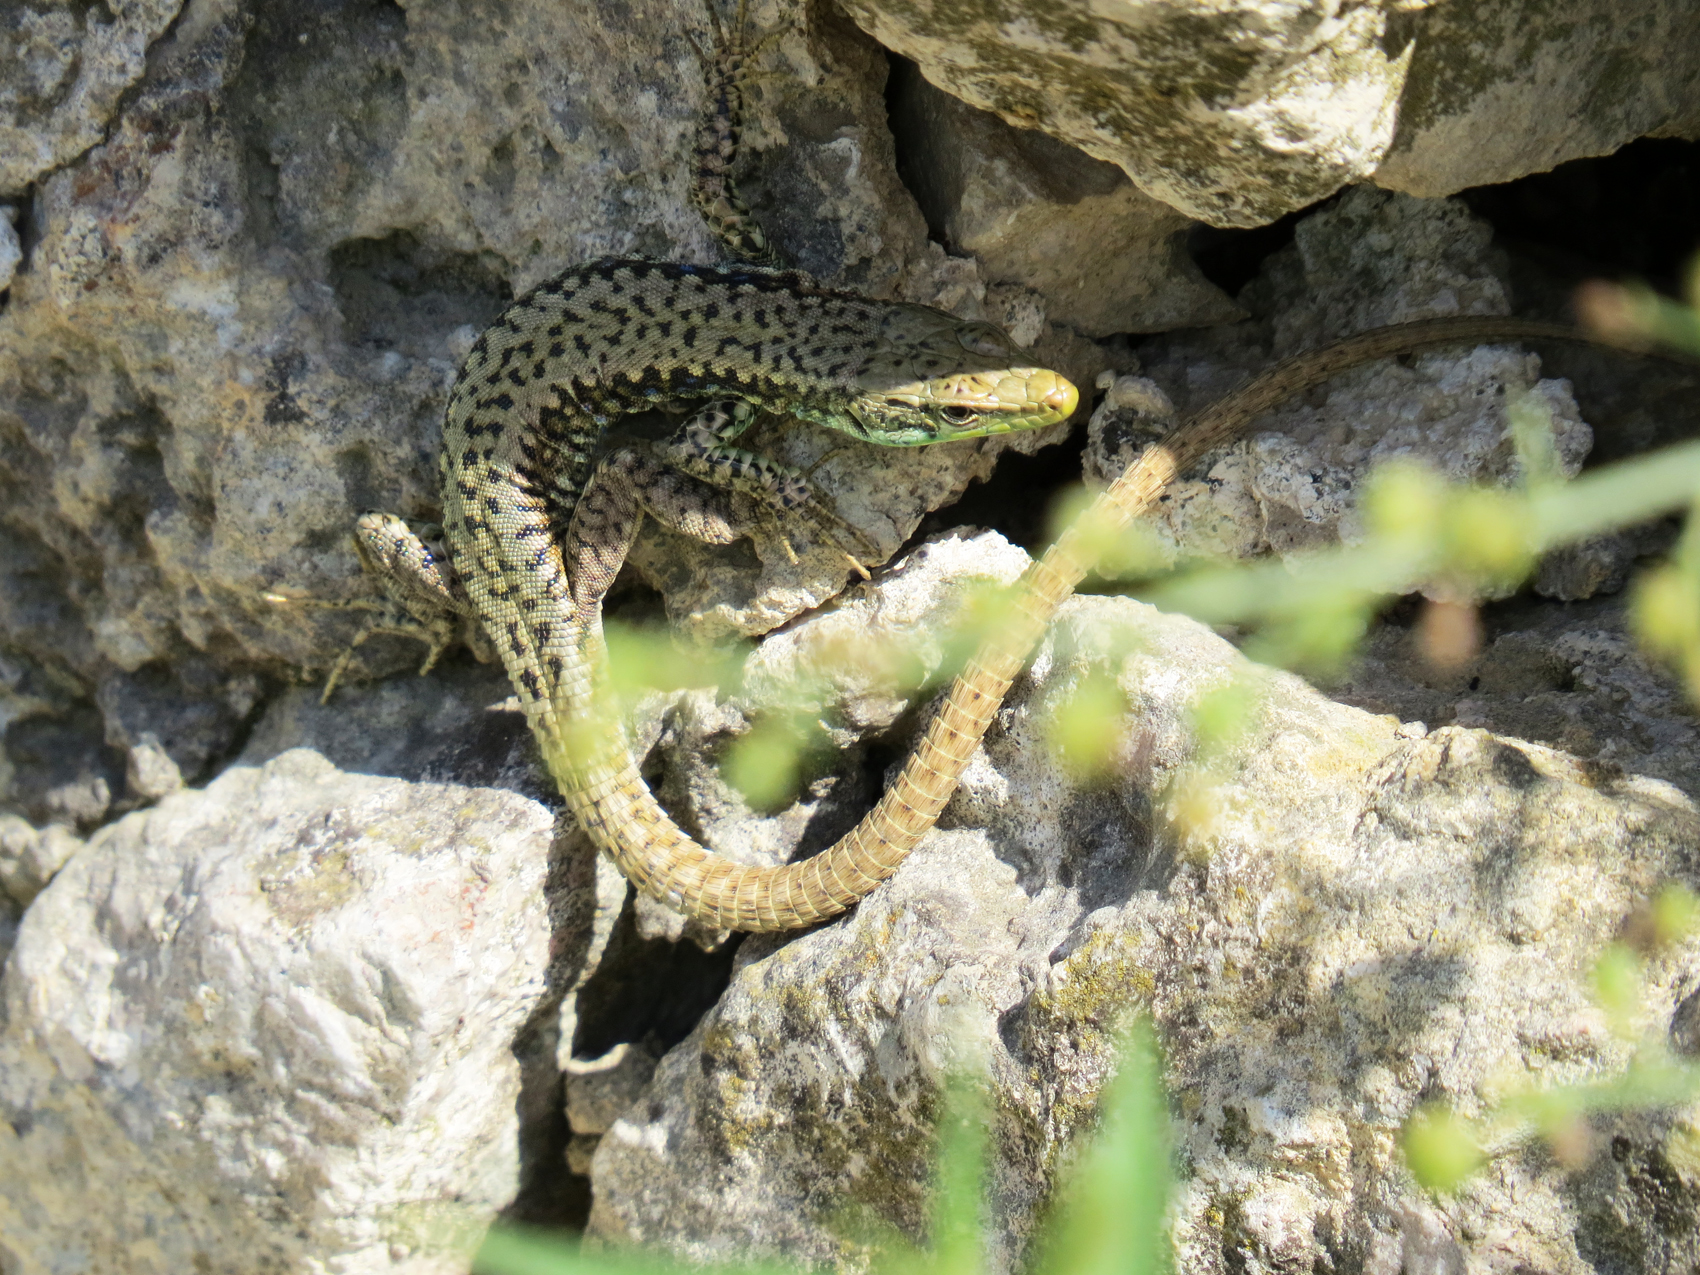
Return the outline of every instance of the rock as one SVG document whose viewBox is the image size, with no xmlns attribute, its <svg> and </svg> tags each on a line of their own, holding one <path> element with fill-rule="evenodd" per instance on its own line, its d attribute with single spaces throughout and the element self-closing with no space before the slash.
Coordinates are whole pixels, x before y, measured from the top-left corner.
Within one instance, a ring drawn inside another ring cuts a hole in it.
<svg viewBox="0 0 1700 1275">
<path fill-rule="evenodd" d="M 1544 555 L 1530 587 L 1538 595 L 1561 601 L 1576 601 L 1604 593 L 1618 593 L 1624 588 L 1637 561 L 1668 548 L 1669 537 L 1667 526 L 1656 524 L 1588 538 L 1556 549 Z"/>
<path fill-rule="evenodd" d="M 673 926 L 664 939 L 643 934 L 641 905 L 608 858 L 596 854 L 569 824 L 561 825 L 545 897 L 555 921 L 550 995 L 510 1046 L 520 1063 L 521 1085 L 517 1108 L 520 1155 L 518 1194 L 506 1212 L 509 1219 L 540 1225 L 570 1224 L 583 1216 L 572 1200 L 586 1186 L 564 1181 L 561 1166 L 582 1174 L 590 1144 L 622 1104 L 621 1093 L 638 1089 L 659 1056 L 681 1040 L 725 986 L 731 955 L 726 933 L 706 934 L 656 905 Z M 528 811 L 527 819 L 547 820 L 559 801 L 503 674 L 494 668 L 451 660 L 427 678 L 398 679 L 341 689 L 331 704 L 321 704 L 317 687 L 292 690 L 267 706 L 237 764 L 257 767 L 308 748 L 345 769 L 396 777 L 401 791 L 421 790 L 425 801 L 445 782 L 472 791 L 497 790 Z M 633 733 L 635 754 L 642 759 L 668 738 L 674 697 L 654 695 L 640 707 Z"/>
<path fill-rule="evenodd" d="M 20 909 L 26 908 L 84 843 L 61 824 L 37 829 L 15 816 L 0 815 L 0 891 Z"/>
<path fill-rule="evenodd" d="M 930 0 L 850 0 L 845 10 L 879 42 L 913 60 L 931 83 L 1019 128 L 1037 129 L 1121 168 L 1143 192 L 1188 216 L 1218 227 L 1263 225 L 1364 178 L 1410 193 L 1434 197 L 1547 169 L 1567 159 L 1606 153 L 1645 133 L 1692 137 L 1700 132 L 1700 18 L 1685 0 L 1561 0 L 1533 15 L 1521 6 L 1383 2 L 1323 12 L 1256 1 L 1095 6 L 1084 2 L 963 5 Z"/>
<path fill-rule="evenodd" d="M 88 11 L 43 3 L 11 14 L 0 82 L 0 147 L 30 246 L 0 309 L 0 489 L 10 529 L 0 550 L 0 644 L 53 684 L 34 715 L 60 732 L 39 771 L 23 767 L 6 801 L 34 821 L 74 818 L 85 827 L 150 795 L 124 789 L 130 747 L 148 731 L 190 784 L 237 748 L 266 682 L 331 665 L 357 630 L 359 616 L 276 601 L 369 600 L 349 536 L 355 515 L 377 507 L 428 521 L 436 512 L 438 426 L 454 371 L 472 341 L 512 297 L 568 265 L 613 252 L 713 261 L 718 254 L 685 194 L 702 73 L 687 33 L 710 38 L 700 3 L 654 0 L 628 10 L 578 10 L 527 0 L 494 19 L 445 9 L 200 0 L 176 23 L 177 4 L 136 3 Z M 1010 284 L 989 290 L 974 261 L 945 256 L 898 178 L 884 97 L 885 52 L 828 6 L 762 48 L 745 115 L 743 189 L 789 257 L 829 281 L 1014 322 L 1039 359 L 1057 359 L 1088 385 L 1105 360 L 1093 344 L 1045 319 L 1043 296 Z M 802 537 L 799 566 L 772 536 L 710 552 L 650 529 L 633 565 L 706 635 L 764 631 L 836 593 L 850 573 L 834 546 Z M 990 472 L 1003 449 L 1032 450 L 1061 432 L 937 449 L 882 449 L 808 429 L 787 429 L 778 459 L 813 469 L 822 496 L 890 554 L 926 511 Z M 361 671 L 380 676 L 418 665 L 417 649 L 388 641 L 363 648 Z M 780 29 L 792 11 L 767 0 L 749 15 L 753 35 Z"/>
<path fill-rule="evenodd" d="M 1243 312 L 1206 280 L 1186 250 L 1186 231 L 1195 223 L 1138 190 L 1119 169 L 1040 132 L 1010 127 L 991 112 L 978 110 L 932 86 L 907 62 L 895 65 L 891 90 L 893 125 L 904 147 L 901 168 L 928 221 L 952 250 L 974 254 L 988 280 L 1019 282 L 1048 300 L 1048 315 L 1090 336 L 1206 326 L 1243 317 Z"/>
<path fill-rule="evenodd" d="M 639 1044 L 622 1042 L 598 1059 L 570 1059 L 564 1068 L 567 1117 L 576 1135 L 601 1135 L 646 1090 L 658 1060 Z"/>
<path fill-rule="evenodd" d="M 1692 1209 L 1696 1189 L 1656 1167 L 1671 1116 L 1597 1116 L 1597 1137 L 1616 1148 L 1578 1178 L 1538 1147 L 1510 1148 L 1456 1200 L 1435 1204 L 1412 1183 L 1396 1148 L 1397 1129 L 1421 1100 L 1447 1100 L 1475 1113 L 1505 1076 L 1574 1080 L 1616 1074 L 1629 1054 L 1591 1002 L 1590 963 L 1665 880 L 1696 881 L 1700 812 L 1674 788 L 1479 730 L 1415 728 L 1331 702 L 1288 674 L 1253 680 L 1265 693 L 1245 735 L 1202 748 L 1187 717 L 1200 695 L 1251 676 L 1249 665 L 1208 629 L 1121 598 L 1073 598 L 1014 692 L 941 822 L 893 878 L 844 918 L 800 935 L 751 937 L 740 947 L 731 986 L 686 1042 L 663 1058 L 648 1093 L 604 1133 L 593 1159 L 593 1235 L 658 1245 L 693 1261 L 747 1252 L 852 1266 L 866 1259 L 860 1235 L 884 1225 L 919 1240 L 926 1226 L 932 1116 L 943 1076 L 976 1055 L 986 1060 L 996 1114 L 987 1269 L 1016 1269 L 1112 1065 L 1114 1023 L 1134 1006 L 1152 1014 L 1164 1045 L 1184 1176 L 1174 1215 L 1178 1270 L 1309 1269 L 1346 1259 L 1382 1270 L 1489 1262 L 1582 1271 L 1601 1243 L 1657 1243 L 1656 1200 Z M 1100 776 L 1083 780 L 1047 746 L 1051 709 L 1106 677 L 1127 704 Z M 1651 965 L 1640 1024 L 1661 1032 L 1691 988 L 1700 941 L 1691 939 Z"/>
<path fill-rule="evenodd" d="M 343 772 L 311 750 L 292 750 L 259 767 L 233 766 L 203 791 L 181 791 L 100 831 L 28 909 L 4 977 L 5 1028 L 0 1041 L 0 1227 L 26 1270 L 76 1263 L 141 1273 L 203 1269 L 464 1270 L 466 1246 L 518 1187 L 520 1065 L 513 1043 L 530 1018 L 552 1012 L 551 986 L 582 946 L 595 892 L 551 862 L 552 818 L 537 803 L 498 789 L 404 782 Z"/>
<path fill-rule="evenodd" d="M 1414 45 L 1393 146 L 1371 178 L 1380 186 L 1422 196 L 1440 196 L 1548 170 L 1574 158 L 1609 154 L 1641 136 L 1700 137 L 1700 12 L 1682 0 L 1637 0 L 1623 5 L 1604 0 L 1565 0 L 1536 12 L 1520 6 L 1476 5 L 1468 11 L 1442 2 L 1394 20 Z"/>
<path fill-rule="evenodd" d="M 1196 4 L 1099 9 L 1087 5 L 953 6 L 922 0 L 851 0 L 845 10 L 881 43 L 915 61 L 931 83 L 1019 128 L 1038 129 L 1122 169 L 1143 192 L 1192 218 L 1217 226 L 1256 226 L 1316 201 L 1375 170 L 1392 139 L 1411 49 L 1389 43 L 1387 5 L 1363 5 L 1323 23 L 1313 14 L 1248 0 L 1228 6 Z"/>
<path fill-rule="evenodd" d="M 1682 684 L 1645 659 L 1632 633 L 1623 596 L 1602 596 L 1563 607 L 1542 606 L 1524 598 L 1486 607 L 1482 648 L 1455 667 L 1439 668 L 1423 657 L 1419 638 L 1404 625 L 1383 621 L 1372 628 L 1352 665 L 1329 690 L 1332 696 L 1361 707 L 1435 725 L 1468 724 L 1559 748 L 1609 772 L 1619 771 L 1661 779 L 1700 801 L 1700 724 Z"/>
<path fill-rule="evenodd" d="M 1538 358 L 1507 345 L 1442 350 L 1356 368 L 1258 418 L 1236 443 L 1213 453 L 1175 484 L 1151 525 L 1169 555 L 1295 553 L 1361 537 L 1355 493 L 1374 466 L 1395 459 L 1423 460 L 1454 482 L 1510 483 L 1520 474 L 1511 432 L 1511 406 L 1520 402 L 1549 419 L 1558 471 L 1574 477 L 1593 440 L 1565 382 L 1540 379 Z M 1085 468 L 1090 479 L 1107 483 L 1144 449 L 1169 402 L 1184 419 L 1278 359 L 1364 329 L 1436 315 L 1507 312 L 1508 302 L 1490 243 L 1491 231 L 1456 201 L 1424 201 L 1359 187 L 1298 223 L 1293 246 L 1273 256 L 1240 298 L 1259 318 L 1254 323 L 1154 339 L 1140 348 L 1146 380 L 1129 379 L 1093 413 Z"/>
<path fill-rule="evenodd" d="M 181 770 L 164 749 L 153 732 L 145 732 L 130 749 L 126 773 L 127 789 L 146 800 L 154 801 L 182 787 L 184 782 Z"/>
<path fill-rule="evenodd" d="M 179 14 L 183 0 L 131 0 L 108 8 L 86 9 L 58 0 L 40 0 L 13 8 L 7 17 L 0 49 L 0 196 L 20 194 L 43 174 L 98 143 L 123 93 L 143 76 L 147 49 Z"/>
<path fill-rule="evenodd" d="M 0 205 L 0 292 L 4 292 L 9 286 L 22 259 L 22 250 L 15 227 L 16 209 L 9 205 Z"/>
</svg>

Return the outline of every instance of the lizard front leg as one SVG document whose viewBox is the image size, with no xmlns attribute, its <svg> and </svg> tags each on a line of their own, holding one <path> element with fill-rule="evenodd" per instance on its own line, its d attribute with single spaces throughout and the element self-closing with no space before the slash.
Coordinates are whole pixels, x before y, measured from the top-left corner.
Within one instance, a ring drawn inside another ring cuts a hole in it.
<svg viewBox="0 0 1700 1275">
<path fill-rule="evenodd" d="M 580 627 L 592 625 L 646 514 L 672 530 L 709 544 L 730 544 L 753 530 L 738 516 L 728 496 L 637 450 L 622 449 L 607 456 L 597 467 L 582 496 L 574 502 L 562 549 Z M 478 625 L 472 602 L 431 529 L 418 529 L 393 514 L 366 513 L 356 522 L 355 545 L 364 567 L 384 594 L 375 602 L 325 604 L 374 612 L 329 671 L 322 699 L 327 702 L 362 644 L 380 634 L 414 638 L 428 646 L 420 674 L 428 673 L 456 640 L 467 641 L 483 661 L 492 657 L 489 642 Z"/>
<path fill-rule="evenodd" d="M 722 400 L 708 404 L 683 425 L 661 449 L 671 464 L 715 487 L 753 494 L 773 513 L 768 520 L 792 564 L 798 559 L 783 526 L 783 517 L 792 517 L 812 526 L 817 536 L 835 543 L 856 572 L 865 579 L 870 575 L 862 560 L 877 557 L 880 548 L 859 529 L 836 514 L 821 499 L 802 472 L 731 444 L 758 418 L 755 408 L 739 400 Z"/>
<path fill-rule="evenodd" d="M 442 549 L 439 528 L 417 529 L 393 514 L 367 512 L 357 520 L 353 541 L 366 573 L 379 584 L 383 596 L 376 601 L 314 602 L 310 605 L 371 611 L 372 615 L 329 669 L 320 702 L 328 702 L 359 648 L 372 637 L 383 635 L 403 636 L 423 642 L 428 648 L 419 675 L 428 674 L 449 647 L 459 639 L 474 647 L 481 660 L 490 658 L 488 643 L 483 640 L 471 602 Z"/>
</svg>

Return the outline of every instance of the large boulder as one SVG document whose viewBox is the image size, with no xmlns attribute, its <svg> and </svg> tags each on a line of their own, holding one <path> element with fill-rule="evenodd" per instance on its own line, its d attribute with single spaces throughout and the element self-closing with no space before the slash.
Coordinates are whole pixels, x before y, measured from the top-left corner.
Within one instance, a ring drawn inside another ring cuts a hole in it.
<svg viewBox="0 0 1700 1275">
<path fill-rule="evenodd" d="M 802 935 L 747 939 L 726 994 L 601 1138 L 593 1160 L 594 1235 L 661 1245 L 696 1261 L 747 1251 L 856 1266 L 869 1233 L 925 1234 L 932 1121 L 946 1074 L 973 1065 L 987 1068 L 996 1112 L 989 1226 L 993 1270 L 1019 1269 L 1074 1141 L 1089 1130 L 1119 1022 L 1134 1008 L 1152 1015 L 1165 1048 L 1183 1175 L 1174 1217 L 1177 1263 L 1189 1273 L 1337 1268 L 1598 1270 L 1630 1250 L 1691 1262 L 1699 1254 L 1680 1220 L 1700 1205 L 1700 1191 L 1669 1167 L 1690 1127 L 1669 1116 L 1600 1117 L 1591 1136 L 1608 1153 L 1561 1162 L 1539 1147 L 1509 1147 L 1457 1199 L 1436 1202 L 1414 1183 L 1398 1150 L 1399 1127 L 1423 1101 L 1480 1112 L 1510 1083 L 1549 1084 L 1612 1075 L 1631 1050 L 1592 1000 L 1592 963 L 1663 883 L 1700 881 L 1700 811 L 1674 787 L 1480 730 L 1425 727 L 1335 704 L 1290 675 L 1260 676 L 1207 628 L 1118 598 L 1074 598 L 1008 702 L 940 825 L 893 878 L 848 916 Z M 1051 746 L 1054 711 L 1080 693 L 1126 697 L 1103 769 L 1082 775 Z M 1635 1028 L 1663 1035 L 1691 990 L 1698 940 L 1655 959 Z M 1259 688 L 1247 731 L 1202 745 L 1191 718 L 1200 698 L 1237 683 Z"/>
<path fill-rule="evenodd" d="M 534 1016 L 549 1017 L 594 927 L 594 873 L 573 881 L 552 873 L 553 821 L 547 809 L 512 791 L 403 781 L 341 771 L 318 753 L 298 748 L 257 767 L 233 766 L 203 791 L 183 791 L 101 830 L 30 905 L 0 985 L 6 1019 L 0 1042 L 0 1251 L 17 1271 L 84 1269 L 177 1275 L 186 1270 L 458 1271 L 490 1215 L 513 1200 L 520 1181 L 524 1055 L 515 1045 Z"/>
<path fill-rule="evenodd" d="M 1567 159 L 1608 153 L 1647 133 L 1691 137 L 1700 132 L 1700 14 L 1684 0 L 1561 0 L 1534 10 L 1520 4 L 1385 0 L 1343 8 L 1237 0 L 1232 3 L 1067 3 L 965 4 L 928 0 L 849 0 L 845 9 L 881 43 L 915 60 L 930 82 L 1020 128 L 1038 129 L 1122 168 L 1141 190 L 1184 214 L 1216 226 L 1258 226 L 1367 177 L 1406 192 L 1434 196 L 1547 170 Z"/>
</svg>

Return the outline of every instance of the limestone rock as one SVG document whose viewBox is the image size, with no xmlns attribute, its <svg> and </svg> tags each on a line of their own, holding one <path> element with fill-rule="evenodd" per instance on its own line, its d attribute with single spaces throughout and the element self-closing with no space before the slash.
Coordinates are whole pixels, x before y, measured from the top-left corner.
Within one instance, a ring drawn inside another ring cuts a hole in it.
<svg viewBox="0 0 1700 1275">
<path fill-rule="evenodd" d="M 576 1134 L 599 1135 L 606 1132 L 625 1110 L 644 1093 L 653 1075 L 657 1060 L 639 1043 L 622 1042 L 597 1059 L 569 1059 L 564 1067 L 567 1117 Z"/>
<path fill-rule="evenodd" d="M 1372 629 L 1351 666 L 1328 692 L 1347 703 L 1436 727 L 1457 724 L 1533 740 L 1560 749 L 1601 768 L 1658 778 L 1700 801 L 1700 723 L 1681 684 L 1646 659 L 1631 631 L 1624 597 L 1605 594 L 1559 608 L 1519 599 L 1489 607 L 1483 617 L 1485 632 L 1481 649 L 1459 665 L 1440 669 L 1424 658 L 1415 634 L 1407 627 L 1383 622 Z"/>
<path fill-rule="evenodd" d="M 169 770 L 130 765 L 147 732 L 187 784 L 202 782 L 237 748 L 269 679 L 329 666 L 358 628 L 359 616 L 267 600 L 337 601 L 370 598 L 349 541 L 353 517 L 368 508 L 429 520 L 436 511 L 438 424 L 460 356 L 511 297 L 568 265 L 613 252 L 711 261 L 717 254 L 685 195 L 702 72 L 688 35 L 710 40 L 701 5 L 675 0 L 576 10 L 536 0 L 477 14 L 448 7 L 200 0 L 173 24 L 173 3 L 8 9 L 0 127 L 48 146 L 13 191 L 30 249 L 0 303 L 0 489 L 10 529 L 0 548 L 0 642 L 25 670 L 4 714 L 56 732 L 9 781 L 8 805 L 31 819 L 91 825 L 170 786 Z M 1104 362 L 1094 346 L 1047 319 L 1036 293 L 989 289 L 973 261 L 944 255 L 897 176 L 884 99 L 885 52 L 828 5 L 763 47 L 744 122 L 743 189 L 787 256 L 831 282 L 1016 322 L 1038 358 L 1058 358 L 1088 385 Z M 770 536 L 709 554 L 650 530 L 634 565 L 705 633 L 761 632 L 834 594 L 851 573 L 833 545 L 799 536 L 800 566 Z M 789 429 L 778 459 L 813 470 L 823 497 L 890 554 L 929 509 L 989 472 L 1002 449 L 1040 446 L 1036 436 L 931 451 L 882 449 Z M 362 667 L 377 675 L 416 666 L 420 653 L 403 643 L 380 643 Z M 752 34 L 779 30 L 791 9 L 772 0 L 752 6 Z"/>
<path fill-rule="evenodd" d="M 1218 226 L 1262 225 L 1366 177 L 1410 193 L 1435 196 L 1547 169 L 1567 159 L 1609 152 L 1645 133 L 1694 137 L 1700 126 L 1700 18 L 1687 0 L 1561 0 L 1533 12 L 1518 4 L 1387 0 L 1343 9 L 1253 1 L 1107 5 L 1085 3 L 949 4 L 934 0 L 850 0 L 845 9 L 881 43 L 915 61 L 932 84 L 1019 127 L 1040 130 L 1122 168 L 1142 191 L 1190 217 Z"/>
<path fill-rule="evenodd" d="M 660 1245 L 695 1261 L 748 1251 L 855 1266 L 870 1225 L 923 1235 L 933 1110 L 943 1074 L 978 1055 L 989 1067 L 996 1119 L 988 1224 L 992 1270 L 1018 1269 L 1074 1138 L 1084 1131 L 1109 1068 L 1112 1025 L 1132 1006 L 1152 1013 L 1165 1047 L 1185 1176 L 1175 1211 L 1177 1269 L 1205 1273 L 1363 1263 L 1366 1269 L 1465 1269 L 1479 1261 L 1582 1273 L 1605 1245 L 1663 1244 L 1656 1209 L 1695 1207 L 1695 1187 L 1657 1169 L 1672 1117 L 1599 1118 L 1595 1136 L 1613 1149 L 1573 1174 L 1538 1148 L 1508 1150 L 1456 1200 L 1434 1203 L 1411 1182 L 1394 1144 L 1398 1128 L 1420 1100 L 1447 1099 L 1475 1112 L 1506 1075 L 1568 1080 L 1611 1074 L 1628 1056 L 1590 1000 L 1589 964 L 1649 893 L 1670 878 L 1695 882 L 1700 814 L 1676 789 L 1473 729 L 1424 730 L 1332 703 L 1291 676 L 1272 675 L 1248 733 L 1205 759 L 1186 716 L 1199 694 L 1247 675 L 1243 660 L 1203 627 L 1120 598 L 1074 598 L 1006 706 L 941 823 L 895 876 L 846 917 L 801 935 L 746 940 L 729 990 L 686 1042 L 663 1059 L 648 1092 L 603 1134 L 593 1159 L 593 1234 Z M 1128 702 L 1104 773 L 1084 781 L 1047 748 L 1049 710 L 1090 678 L 1108 676 Z M 1642 1027 L 1659 1032 L 1692 988 L 1698 941 L 1653 962 Z"/>
<path fill-rule="evenodd" d="M 388 780 L 341 771 L 311 750 L 294 750 L 258 767 L 234 766 L 201 792 L 180 792 L 99 832 L 29 908 L 4 977 L 5 1027 L 0 1046 L 0 1232 L 20 1272 L 64 1268 L 70 1262 L 140 1273 L 277 1269 L 463 1271 L 467 1243 L 517 1189 L 521 1070 L 514 1039 L 542 1008 L 590 913 L 583 885 L 547 893 L 553 825 L 547 810 L 509 791 Z"/>
<path fill-rule="evenodd" d="M 16 816 L 0 815 L 0 892 L 20 909 L 27 907 L 77 851 L 83 847 L 83 842 L 62 825 L 50 825 L 38 830 Z"/>
<path fill-rule="evenodd" d="M 1388 5 L 1363 5 L 1332 15 L 1252 0 L 1223 5 L 1195 3 L 1098 7 L 1086 4 L 950 5 L 924 0 L 852 0 L 845 10 L 881 43 L 915 61 L 934 85 L 1021 128 L 1038 129 L 1122 168 L 1143 192 L 1188 216 L 1218 226 L 1256 226 L 1320 199 L 1373 171 L 1391 142 L 1412 49 L 1388 41 Z"/>
<path fill-rule="evenodd" d="M 988 280 L 1021 282 L 1047 299 L 1049 316 L 1091 336 L 1205 326 L 1244 317 L 1237 307 L 1202 275 L 1185 248 L 1186 231 L 1195 223 L 1137 189 L 1119 169 L 1036 130 L 1012 128 L 990 112 L 975 109 L 928 83 L 909 63 L 900 63 L 893 69 L 893 122 L 907 150 L 901 169 L 928 220 L 953 250 L 974 254 Z"/>
<path fill-rule="evenodd" d="M 1564 381 L 1541 379 L 1537 357 L 1510 346 L 1483 346 L 1460 351 L 1443 349 L 1354 369 L 1258 418 L 1236 443 L 1213 453 L 1175 484 L 1152 524 L 1171 553 L 1290 553 L 1355 539 L 1362 533 L 1355 506 L 1358 487 L 1375 466 L 1396 458 L 1424 460 L 1454 482 L 1509 483 L 1519 474 L 1508 406 L 1522 396 L 1550 420 L 1557 469 L 1568 477 L 1577 473 L 1594 437 Z M 1425 201 L 1359 187 L 1300 222 L 1293 246 L 1275 255 L 1240 298 L 1259 318 L 1251 324 L 1157 338 L 1141 348 L 1146 381 L 1122 381 L 1092 416 L 1086 465 L 1089 478 L 1104 483 L 1118 475 L 1162 427 L 1165 409 L 1183 418 L 1225 394 L 1275 360 L 1364 329 L 1435 315 L 1507 312 L 1508 303 L 1487 228 L 1456 201 Z"/>
<path fill-rule="evenodd" d="M 1536 10 L 1517 4 L 1439 4 L 1393 19 L 1390 28 L 1413 39 L 1414 48 L 1392 148 L 1371 178 L 1380 186 L 1422 196 L 1441 196 L 1550 169 L 1574 158 L 1609 154 L 1642 135 L 1700 138 L 1700 10 L 1682 0 L 1563 0 Z"/>
<path fill-rule="evenodd" d="M 0 205 L 0 292 L 4 292 L 9 286 L 22 259 L 22 252 L 15 225 L 16 209 L 9 205 Z"/>
<path fill-rule="evenodd" d="M 58 871 L 82 845 L 81 840 L 59 823 L 38 829 L 14 815 L 0 815 L 0 968 L 12 947 L 23 912 Z"/>
<path fill-rule="evenodd" d="M 64 163 L 99 141 L 123 93 L 143 76 L 146 51 L 182 10 L 182 0 L 127 0 L 108 6 L 87 8 L 61 0 L 28 0 L 0 18 L 0 197 L 20 193 L 42 174 Z"/>
</svg>

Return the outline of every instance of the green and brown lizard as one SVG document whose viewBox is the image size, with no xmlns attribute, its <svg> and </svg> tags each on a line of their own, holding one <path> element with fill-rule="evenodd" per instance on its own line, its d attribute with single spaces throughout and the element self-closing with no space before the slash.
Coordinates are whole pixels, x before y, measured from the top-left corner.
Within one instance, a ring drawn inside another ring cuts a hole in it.
<svg viewBox="0 0 1700 1275">
<path fill-rule="evenodd" d="M 802 477 L 728 445 L 760 411 L 783 414 L 884 445 L 909 446 L 1049 425 L 1071 416 L 1078 391 L 1056 372 L 1026 366 L 1001 330 L 939 311 L 828 289 L 803 273 L 752 266 L 717 268 L 644 260 L 606 260 L 570 269 L 513 303 L 474 345 L 449 397 L 441 461 L 445 556 L 417 539 L 398 518 L 367 514 L 356 532 L 363 556 L 401 610 L 365 631 L 409 631 L 430 643 L 427 668 L 471 616 L 501 657 L 552 775 L 581 826 L 637 887 L 713 927 L 764 932 L 809 925 L 848 909 L 893 872 L 937 818 L 1013 680 L 1062 602 L 1091 567 L 1088 535 L 1073 527 L 1024 576 L 1007 620 L 959 675 L 894 784 L 855 829 L 817 857 L 773 868 L 739 865 L 695 843 L 660 808 L 632 761 L 607 681 L 600 608 L 645 513 L 688 535 L 721 544 L 746 534 L 724 489 L 756 491 L 789 514 L 817 508 Z M 1372 359 L 1443 343 L 1573 335 L 1568 329 L 1495 317 L 1459 317 L 1379 328 L 1281 363 L 1171 434 L 1102 494 L 1087 515 L 1097 529 L 1131 524 L 1183 467 L 1234 436 L 1270 405 Z M 750 47 L 744 45 L 743 11 L 705 63 L 708 103 L 699 132 L 693 201 L 733 253 L 765 259 L 771 250 L 729 182 Z M 702 403 L 666 450 L 599 452 L 609 425 L 629 412 Z"/>
</svg>

